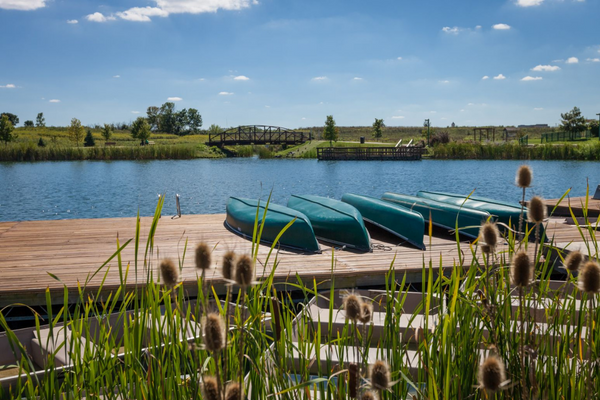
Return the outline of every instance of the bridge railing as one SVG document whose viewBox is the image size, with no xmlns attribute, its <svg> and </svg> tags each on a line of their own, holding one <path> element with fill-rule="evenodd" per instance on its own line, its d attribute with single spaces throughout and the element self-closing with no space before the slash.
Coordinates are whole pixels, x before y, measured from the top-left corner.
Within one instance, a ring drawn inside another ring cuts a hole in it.
<svg viewBox="0 0 600 400">
<path fill-rule="evenodd" d="M 262 144 L 271 143 L 299 143 L 304 142 L 310 139 L 310 133 L 293 131 L 284 128 L 267 126 L 240 126 L 235 130 L 230 130 L 215 134 L 209 134 L 209 143 L 239 143 L 243 144 L 250 143 Z"/>
</svg>

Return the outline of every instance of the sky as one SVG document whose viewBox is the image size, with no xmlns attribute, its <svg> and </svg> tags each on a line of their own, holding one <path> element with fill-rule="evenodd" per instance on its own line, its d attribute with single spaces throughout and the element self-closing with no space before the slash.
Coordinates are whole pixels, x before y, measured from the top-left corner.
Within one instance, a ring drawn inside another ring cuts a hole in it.
<svg viewBox="0 0 600 400">
<path fill-rule="evenodd" d="M 174 101 L 177 109 L 194 108 L 200 111 L 206 128 L 213 123 L 223 127 L 260 124 L 293 128 L 323 125 L 327 115 L 333 115 L 338 126 L 369 126 L 379 117 L 389 126 L 419 126 L 428 118 L 432 126 L 465 125 L 473 126 L 547 123 L 552 126 L 560 122 L 560 114 L 578 106 L 590 120 L 600 113 L 600 2 L 596 0 L 402 0 L 127 0 L 115 1 L 81 0 L 0 0 L 0 111 L 18 114 L 21 124 L 43 111 L 47 125 L 64 126 L 77 117 L 86 125 L 131 121 L 145 114 L 147 107 Z"/>
</svg>

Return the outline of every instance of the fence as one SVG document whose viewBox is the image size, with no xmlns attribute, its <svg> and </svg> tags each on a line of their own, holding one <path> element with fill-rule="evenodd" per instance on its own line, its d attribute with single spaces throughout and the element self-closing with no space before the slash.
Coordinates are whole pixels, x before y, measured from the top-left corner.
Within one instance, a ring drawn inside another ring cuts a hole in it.
<svg viewBox="0 0 600 400">
<path fill-rule="evenodd" d="M 519 144 L 522 145 L 528 145 L 528 135 L 526 135 L 520 138 L 519 139 Z"/>
<path fill-rule="evenodd" d="M 559 141 L 563 141 L 586 140 L 592 138 L 591 130 L 585 130 L 587 131 L 573 132 L 557 132 L 543 133 L 541 136 L 541 143 L 546 143 Z"/>
</svg>

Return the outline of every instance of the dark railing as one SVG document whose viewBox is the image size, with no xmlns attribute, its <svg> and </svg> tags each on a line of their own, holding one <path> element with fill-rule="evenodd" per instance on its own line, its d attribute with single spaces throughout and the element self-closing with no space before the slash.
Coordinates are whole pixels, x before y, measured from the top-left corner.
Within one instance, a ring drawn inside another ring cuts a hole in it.
<svg viewBox="0 0 600 400">
<path fill-rule="evenodd" d="M 520 138 L 519 139 L 519 144 L 522 145 L 528 145 L 528 135 L 525 135 Z"/>
<path fill-rule="evenodd" d="M 543 133 L 541 136 L 541 143 L 546 143 L 560 141 L 570 141 L 588 139 L 592 137 L 590 129 L 585 131 L 575 132 L 557 132 Z"/>
<path fill-rule="evenodd" d="M 317 148 L 317 156 L 318 160 L 420 160 L 425 149 L 420 147 L 326 147 L 324 148 Z"/>
<path fill-rule="evenodd" d="M 298 144 L 303 143 L 311 139 L 310 133 L 297 131 L 280 127 L 272 126 L 257 125 L 255 126 L 241 126 L 215 134 L 209 134 L 209 145 L 234 145 L 257 144 Z"/>
</svg>

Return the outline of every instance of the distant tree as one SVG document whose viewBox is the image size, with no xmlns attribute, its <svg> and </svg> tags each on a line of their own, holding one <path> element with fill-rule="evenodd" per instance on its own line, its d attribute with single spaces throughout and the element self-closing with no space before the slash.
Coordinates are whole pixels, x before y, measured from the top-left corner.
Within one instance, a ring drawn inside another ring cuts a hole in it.
<svg viewBox="0 0 600 400">
<path fill-rule="evenodd" d="M 95 146 L 95 142 L 91 129 L 87 129 L 87 133 L 84 140 L 84 147 L 93 147 Z"/>
<path fill-rule="evenodd" d="M 36 127 L 45 127 L 45 119 L 42 112 L 41 112 L 37 114 L 36 121 Z"/>
<path fill-rule="evenodd" d="M 104 126 L 101 132 L 102 137 L 106 140 L 104 141 L 109 141 L 112 134 L 113 133 L 110 125 L 108 124 L 104 124 Z"/>
<path fill-rule="evenodd" d="M 197 109 L 190 108 L 187 112 L 188 133 L 193 134 L 197 134 L 199 133 L 203 123 L 202 118 L 200 114 Z"/>
<path fill-rule="evenodd" d="M 166 102 L 160 107 L 159 124 L 159 131 L 167 133 L 175 133 L 176 122 L 175 109 L 175 104 L 172 102 Z"/>
<path fill-rule="evenodd" d="M 24 123 L 24 127 L 34 127 L 34 122 L 31 120 L 26 120 Z"/>
<path fill-rule="evenodd" d="M 6 113 L 8 112 L 0 114 L 0 116 L 2 116 L 6 115 L 9 119 L 13 127 L 15 127 L 18 125 L 19 121 L 19 119 L 17 115 L 10 113 Z"/>
<path fill-rule="evenodd" d="M 168 133 L 176 134 L 176 135 L 180 136 L 187 133 L 187 127 L 189 122 L 188 119 L 188 114 L 186 108 L 180 111 L 173 114 L 173 120 L 172 131 Z"/>
<path fill-rule="evenodd" d="M 160 121 L 160 108 L 155 106 L 151 106 L 147 108 L 147 121 L 150 126 L 151 131 L 156 131 L 159 129 Z"/>
<path fill-rule="evenodd" d="M 141 141 L 141 145 L 145 144 L 151 133 L 150 126 L 145 118 L 139 116 L 133 123 L 131 129 L 131 133 L 133 138 L 139 139 Z"/>
<path fill-rule="evenodd" d="M 373 137 L 377 139 L 381 139 L 382 135 L 382 128 L 385 127 L 383 119 L 379 119 L 375 118 L 375 121 L 372 126 L 373 130 L 372 133 Z"/>
<path fill-rule="evenodd" d="M 576 133 L 584 131 L 587 129 L 586 122 L 585 118 L 583 117 L 579 108 L 575 107 L 570 111 L 561 115 L 561 129 L 566 132 L 571 133 Z"/>
<path fill-rule="evenodd" d="M 6 146 L 10 142 L 17 139 L 16 138 L 19 136 L 13 133 L 14 127 L 11 121 L 9 116 L 3 113 L 0 120 L 0 140 L 4 141 Z"/>
<path fill-rule="evenodd" d="M 597 120 L 590 120 L 588 124 L 588 130 L 589 128 L 593 137 L 599 137 L 599 130 L 600 122 Z"/>
<path fill-rule="evenodd" d="M 82 126 L 80 121 L 78 119 L 74 118 L 73 118 L 69 127 L 68 128 L 68 133 L 69 139 L 77 144 L 77 147 L 79 147 L 80 143 L 84 137 L 85 131 L 84 127 Z"/>
<path fill-rule="evenodd" d="M 217 134 L 223 132 L 224 129 L 219 126 L 215 124 L 211 124 L 207 131 L 210 134 Z"/>
<path fill-rule="evenodd" d="M 37 147 L 46 147 L 46 144 L 42 137 L 40 137 L 37 145 L 39 146 Z"/>
<path fill-rule="evenodd" d="M 337 143 L 338 135 L 338 130 L 335 122 L 332 115 L 328 115 L 330 116 L 327 116 L 323 133 L 323 138 L 330 141 L 330 148 L 332 145 L 332 141 L 336 141 Z"/>
</svg>

